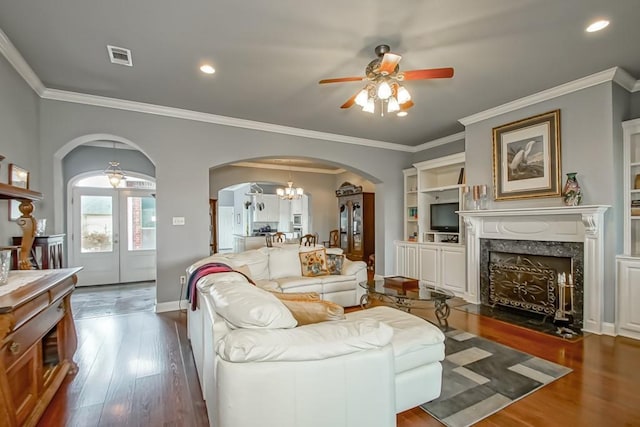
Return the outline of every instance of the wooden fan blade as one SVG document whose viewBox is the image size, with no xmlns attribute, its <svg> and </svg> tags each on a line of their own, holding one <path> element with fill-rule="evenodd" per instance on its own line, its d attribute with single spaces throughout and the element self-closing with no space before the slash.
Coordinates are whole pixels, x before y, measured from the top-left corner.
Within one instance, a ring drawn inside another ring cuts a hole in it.
<svg viewBox="0 0 640 427">
<path fill-rule="evenodd" d="M 399 55 L 389 52 L 385 53 L 379 67 L 380 74 L 386 75 L 390 74 L 394 72 L 396 67 L 400 61 L 402 57 Z"/>
<path fill-rule="evenodd" d="M 414 106 L 414 105 L 413 101 L 410 100 L 400 105 L 400 111 L 405 111 Z"/>
<path fill-rule="evenodd" d="M 428 69 L 420 70 L 411 70 L 403 72 L 404 76 L 404 80 L 432 79 L 439 78 L 449 78 L 453 77 L 454 73 L 454 69 L 450 67 L 445 68 Z"/>
<path fill-rule="evenodd" d="M 345 77 L 341 78 L 337 78 L 325 79 L 319 81 L 319 84 L 334 83 L 346 82 L 355 81 L 361 81 L 366 77 Z"/>
<path fill-rule="evenodd" d="M 356 92 L 353 96 L 348 99 L 340 108 L 345 109 L 349 108 L 353 105 L 355 104 L 355 100 L 359 92 Z"/>
</svg>

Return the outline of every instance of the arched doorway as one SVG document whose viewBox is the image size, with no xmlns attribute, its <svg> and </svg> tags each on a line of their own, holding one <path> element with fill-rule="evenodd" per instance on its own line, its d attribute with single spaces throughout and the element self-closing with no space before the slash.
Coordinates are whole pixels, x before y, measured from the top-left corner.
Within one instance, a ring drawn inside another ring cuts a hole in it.
<svg viewBox="0 0 640 427">
<path fill-rule="evenodd" d="M 70 232 L 69 251 L 69 266 L 82 266 L 83 270 L 78 275 L 78 286 L 84 286 L 149 281 L 155 280 L 156 270 L 156 239 L 155 182 L 151 177 L 129 176 L 116 189 L 110 186 L 102 171 L 80 174 L 69 181 L 70 197 L 68 197 L 68 228 Z"/>
</svg>

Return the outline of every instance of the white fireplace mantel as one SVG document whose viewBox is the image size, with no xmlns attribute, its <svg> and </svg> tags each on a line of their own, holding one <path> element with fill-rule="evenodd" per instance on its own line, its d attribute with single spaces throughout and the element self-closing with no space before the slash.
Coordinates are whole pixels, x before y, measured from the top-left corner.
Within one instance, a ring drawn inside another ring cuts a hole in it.
<svg viewBox="0 0 640 427">
<path fill-rule="evenodd" d="M 569 242 L 584 242 L 584 288 L 583 331 L 601 334 L 603 326 L 604 240 L 604 214 L 611 207 L 607 205 L 590 205 L 592 206 L 520 208 L 462 211 L 457 212 L 464 218 L 466 233 L 466 248 L 467 280 L 464 298 L 468 301 L 476 304 L 480 304 L 480 239 L 502 239 Z"/>
</svg>

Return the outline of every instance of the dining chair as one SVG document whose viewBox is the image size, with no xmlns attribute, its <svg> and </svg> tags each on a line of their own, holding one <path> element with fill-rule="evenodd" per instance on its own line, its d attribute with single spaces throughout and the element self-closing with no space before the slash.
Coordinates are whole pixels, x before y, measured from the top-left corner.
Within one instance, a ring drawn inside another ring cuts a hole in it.
<svg viewBox="0 0 640 427">
<path fill-rule="evenodd" d="M 283 232 L 277 232 L 273 234 L 273 242 L 276 243 L 285 243 L 286 241 L 286 234 Z"/>
<path fill-rule="evenodd" d="M 315 246 L 316 244 L 317 239 L 315 234 L 306 234 L 300 238 L 300 245 L 307 246 Z"/>
</svg>

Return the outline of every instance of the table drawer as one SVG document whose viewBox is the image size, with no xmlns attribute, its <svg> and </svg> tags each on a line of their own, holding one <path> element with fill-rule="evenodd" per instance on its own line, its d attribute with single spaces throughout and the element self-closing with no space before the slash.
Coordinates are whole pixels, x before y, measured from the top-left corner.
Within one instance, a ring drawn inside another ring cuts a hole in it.
<svg viewBox="0 0 640 427">
<path fill-rule="evenodd" d="M 6 337 L 3 342 L 0 352 L 5 368 L 9 369 L 14 362 L 37 341 L 39 340 L 61 320 L 65 312 L 65 308 L 64 304 L 62 301 L 49 307 L 35 317 L 28 323 L 17 329 Z M 47 299 L 49 295 L 44 295 Z"/>
<path fill-rule="evenodd" d="M 53 302 L 60 298 L 66 294 L 72 292 L 75 285 L 73 280 L 69 279 L 57 285 L 49 290 L 50 300 Z"/>
</svg>

